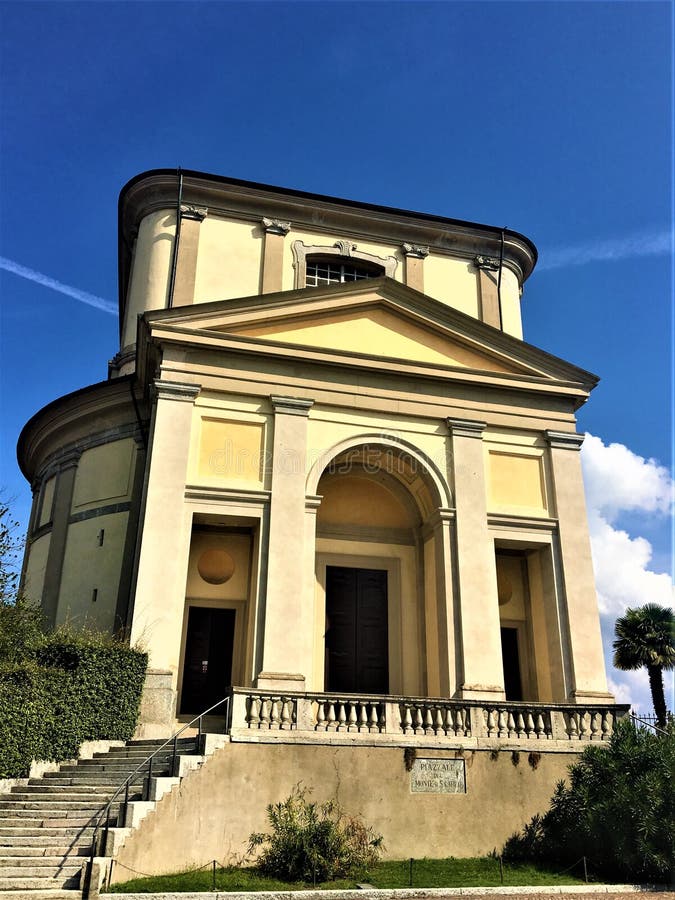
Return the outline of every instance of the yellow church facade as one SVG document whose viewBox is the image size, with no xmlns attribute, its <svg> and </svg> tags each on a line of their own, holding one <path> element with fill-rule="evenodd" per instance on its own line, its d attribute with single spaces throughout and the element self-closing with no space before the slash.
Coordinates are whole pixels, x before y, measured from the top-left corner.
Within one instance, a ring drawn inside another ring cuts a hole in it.
<svg viewBox="0 0 675 900">
<path fill-rule="evenodd" d="M 231 734 L 389 736 L 438 735 L 560 740 L 607 737 L 615 710 L 606 682 L 590 551 L 575 414 L 597 382 L 595 376 L 523 341 L 520 308 L 522 289 L 536 262 L 536 249 L 522 234 L 492 227 L 195 173 L 158 170 L 137 176 L 121 191 L 119 211 L 120 345 L 106 380 L 54 401 L 29 420 L 19 441 L 19 464 L 35 489 L 23 586 L 53 624 L 80 623 L 123 634 L 150 654 L 140 734 L 160 736 L 232 693 Z"/>
</svg>

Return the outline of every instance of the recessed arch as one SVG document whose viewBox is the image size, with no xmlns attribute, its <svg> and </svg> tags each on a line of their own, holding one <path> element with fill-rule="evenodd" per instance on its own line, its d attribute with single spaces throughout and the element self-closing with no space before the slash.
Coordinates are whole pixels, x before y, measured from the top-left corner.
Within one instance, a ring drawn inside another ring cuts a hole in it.
<svg viewBox="0 0 675 900">
<path fill-rule="evenodd" d="M 367 448 L 375 452 L 385 450 L 381 460 L 384 467 L 391 461 L 402 455 L 409 457 L 429 491 L 435 508 L 446 509 L 453 507 L 452 495 L 447 481 L 434 461 L 426 454 L 410 442 L 397 436 L 371 432 L 365 432 L 340 441 L 322 453 L 311 465 L 306 482 L 306 492 L 308 496 L 317 496 L 319 480 L 331 464 L 341 459 L 345 459 L 345 454 L 353 453 L 357 454 Z"/>
</svg>

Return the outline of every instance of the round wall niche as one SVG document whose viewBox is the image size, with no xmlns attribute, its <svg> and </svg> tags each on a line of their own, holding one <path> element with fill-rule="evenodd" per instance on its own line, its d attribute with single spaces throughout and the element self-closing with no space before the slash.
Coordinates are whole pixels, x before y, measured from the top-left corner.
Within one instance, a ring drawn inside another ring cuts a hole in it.
<svg viewBox="0 0 675 900">
<path fill-rule="evenodd" d="M 235 568 L 235 563 L 230 554 L 223 550 L 211 549 L 203 552 L 199 557 L 197 563 L 197 569 L 200 576 L 204 581 L 210 584 L 217 585 L 223 584 L 232 578 Z"/>
<path fill-rule="evenodd" d="M 513 595 L 513 586 L 509 578 L 498 572 L 497 576 L 498 598 L 498 602 L 499 606 L 506 605 L 511 599 Z"/>
</svg>

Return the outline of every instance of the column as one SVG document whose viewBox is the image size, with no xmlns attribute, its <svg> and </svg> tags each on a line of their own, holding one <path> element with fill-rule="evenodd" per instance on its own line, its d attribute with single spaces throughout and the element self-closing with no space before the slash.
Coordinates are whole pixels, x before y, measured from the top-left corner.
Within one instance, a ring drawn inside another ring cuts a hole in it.
<svg viewBox="0 0 675 900">
<path fill-rule="evenodd" d="M 281 291 L 282 289 L 284 239 L 291 227 L 291 223 L 263 217 L 262 224 L 265 236 L 264 241 L 262 276 L 262 294 Z"/>
<path fill-rule="evenodd" d="M 53 628 L 57 623 L 57 618 L 62 572 L 77 468 L 81 454 L 79 449 L 66 453 L 59 462 L 59 469 L 55 485 L 51 534 L 43 587 L 42 606 L 46 625 Z"/>
<path fill-rule="evenodd" d="M 402 248 L 405 259 L 405 273 L 406 285 L 421 292 L 424 292 L 424 285 L 423 270 L 424 260 L 429 254 L 429 247 L 404 243 Z"/>
<path fill-rule="evenodd" d="M 456 600 L 454 595 L 452 550 L 453 544 L 454 515 L 449 510 L 439 509 L 431 520 L 434 538 L 435 583 L 436 603 L 436 627 L 438 643 L 439 696 L 452 697 L 457 689 L 456 656 L 456 635 L 455 622 L 457 618 Z"/>
<path fill-rule="evenodd" d="M 193 304 L 200 228 L 202 222 L 208 213 L 208 208 L 189 205 L 180 205 L 181 222 L 173 296 L 173 306 L 176 307 Z"/>
<path fill-rule="evenodd" d="M 488 530 L 484 457 L 482 438 L 486 423 L 454 419 L 447 419 L 451 438 L 456 514 L 456 570 L 459 593 L 461 670 L 462 677 L 457 694 L 464 699 L 504 699 L 504 687 L 494 545 Z"/>
<path fill-rule="evenodd" d="M 559 557 L 563 587 L 561 625 L 563 630 L 562 643 L 567 652 L 567 659 L 571 677 L 571 697 L 579 702 L 605 702 L 614 698 L 607 691 L 607 687 L 587 516 L 579 450 L 584 438 L 582 434 L 547 431 L 555 507 L 557 512 Z"/>
<path fill-rule="evenodd" d="M 474 260 L 479 276 L 479 287 L 481 318 L 483 322 L 495 328 L 502 329 L 500 302 L 498 291 L 498 273 L 500 262 L 497 257 L 477 256 Z"/>
<path fill-rule="evenodd" d="M 199 385 L 156 380 L 152 424 L 140 525 L 140 540 L 135 588 L 132 592 L 131 643 L 144 647 L 149 652 L 149 669 L 141 712 L 142 723 L 157 725 L 156 731 L 146 727 L 145 737 L 159 732 L 159 726 L 172 724 L 175 713 L 175 698 L 185 600 L 186 571 L 189 553 L 190 529 L 185 517 L 184 500 L 194 403 L 200 391 Z"/>
<path fill-rule="evenodd" d="M 307 583 L 305 548 L 306 509 L 305 498 L 307 443 L 307 421 L 313 401 L 294 398 L 272 396 L 271 400 L 274 411 L 274 428 L 268 552 L 267 588 L 264 623 L 263 671 L 258 675 L 257 687 L 274 690 L 303 690 L 312 668 L 311 644 L 313 613 L 313 604 L 306 603 L 304 587 Z"/>
</svg>

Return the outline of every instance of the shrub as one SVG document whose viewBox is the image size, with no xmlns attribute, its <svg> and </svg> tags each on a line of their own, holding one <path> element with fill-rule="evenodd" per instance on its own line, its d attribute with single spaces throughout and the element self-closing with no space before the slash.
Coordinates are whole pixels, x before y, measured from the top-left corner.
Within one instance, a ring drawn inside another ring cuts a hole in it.
<svg viewBox="0 0 675 900">
<path fill-rule="evenodd" d="M 549 810 L 542 816 L 535 816 L 521 833 L 512 836 L 503 848 L 504 858 L 516 861 L 530 860 L 568 867 L 585 855 L 599 875 L 657 881 L 669 878 L 675 862 L 675 730 L 671 724 L 663 737 L 642 728 L 636 729 L 629 720 L 619 721 L 608 745 L 587 747 L 578 762 L 570 767 L 569 786 L 562 782 L 557 785 Z"/>
<path fill-rule="evenodd" d="M 135 728 L 148 656 L 107 637 L 96 634 L 61 631 L 47 636 L 41 634 L 23 654 L 21 659 L 6 658 L 0 662 L 0 777 L 20 777 L 26 775 L 33 759 L 62 760 L 77 756 L 79 745 L 86 740 L 131 738 Z"/>
<path fill-rule="evenodd" d="M 271 834 L 255 833 L 249 837 L 249 854 L 258 853 L 256 865 L 261 874 L 289 882 L 304 881 L 326 882 L 342 877 L 357 877 L 379 859 L 383 836 L 378 835 L 359 818 L 345 815 L 334 800 L 320 804 L 307 800 L 307 791 L 298 784 L 287 799 L 280 803 L 267 805 L 267 815 L 271 828 Z"/>
</svg>

